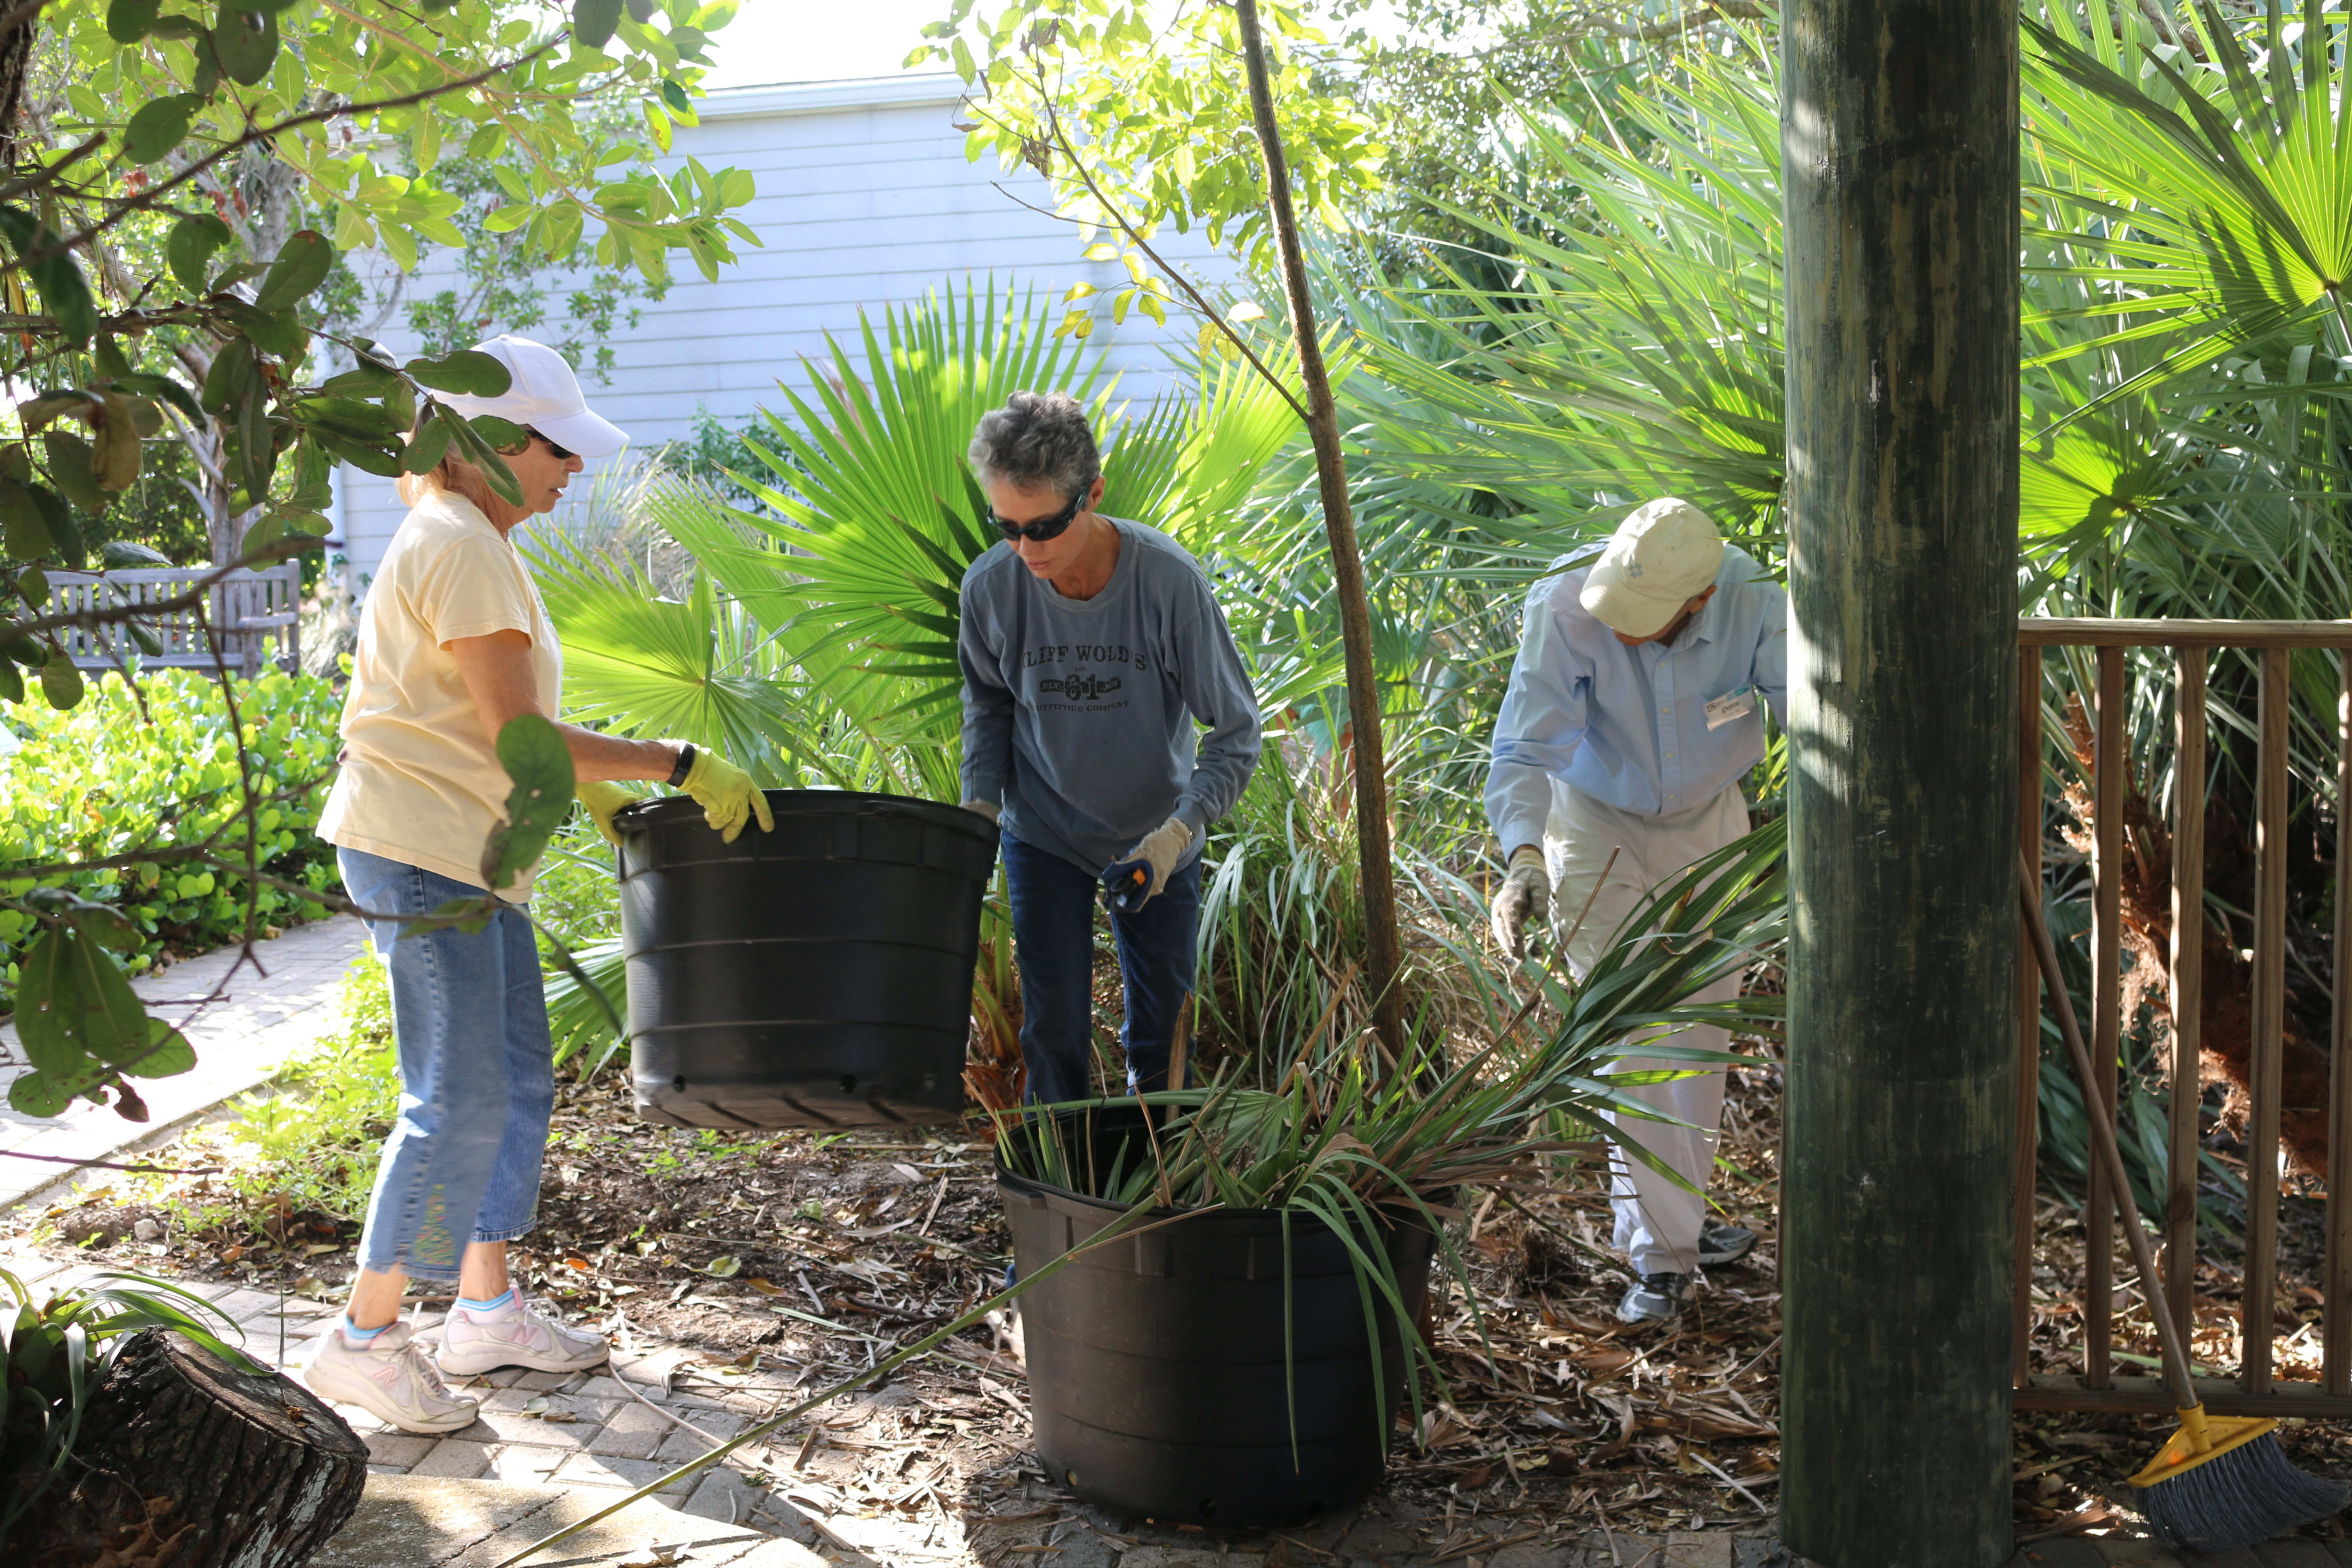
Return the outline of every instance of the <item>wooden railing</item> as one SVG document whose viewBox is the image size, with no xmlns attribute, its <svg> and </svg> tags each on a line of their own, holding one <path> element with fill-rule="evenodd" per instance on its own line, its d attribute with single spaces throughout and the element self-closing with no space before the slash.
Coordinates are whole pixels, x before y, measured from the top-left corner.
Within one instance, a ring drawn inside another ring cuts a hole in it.
<svg viewBox="0 0 2352 1568">
<path fill-rule="evenodd" d="M 2238 1377 L 2198 1379 L 2206 1407 L 2221 1414 L 2352 1415 L 2352 1205 L 2333 1201 L 2352 1187 L 2352 851 L 2341 810 L 2352 798 L 2352 622 L 2031 619 L 2020 621 L 2020 842 L 2034 867 L 2042 865 L 2043 753 L 2041 650 L 2057 646 L 2095 648 L 2093 805 L 2092 1053 L 2103 1080 L 2085 1113 L 2116 1118 L 2121 1030 L 2123 802 L 2130 764 L 2125 730 L 2125 648 L 2168 647 L 2176 650 L 2170 977 L 2173 1017 L 2162 1290 L 2178 1321 L 2189 1329 L 2197 1267 L 2207 747 L 2206 683 L 2215 649 L 2257 649 L 2260 670 L 2255 802 L 2256 864 L 2246 1184 L 2247 1216 Z M 2328 1159 L 2320 1380 L 2284 1382 L 2273 1376 L 2286 941 L 2290 658 L 2295 649 L 2337 650 L 2343 658 L 2336 715 L 2338 838 L 2335 872 L 2334 1006 L 2328 1032 Z M 2017 1002 L 2021 1050 L 2015 1300 L 2015 1405 L 2025 1409 L 2167 1411 L 2179 1403 L 2158 1379 L 2114 1375 L 2114 1245 L 2116 1194 L 2095 1161 L 2088 1179 L 2081 1373 L 2033 1374 L 2030 1365 L 2041 1001 L 2032 950 L 2021 950 Z"/>
<path fill-rule="evenodd" d="M 141 623 L 156 636 L 161 652 L 139 655 L 142 667 L 215 668 L 215 660 L 247 677 L 258 673 L 270 640 L 278 642 L 278 663 L 288 668 L 299 668 L 299 563 L 290 561 L 262 571 L 233 570 L 208 588 L 202 619 L 190 608 L 166 612 Z M 201 566 L 115 570 L 98 574 L 58 571 L 48 574 L 58 612 L 163 603 L 185 596 L 216 569 Z M 91 630 L 75 628 L 67 633 L 68 649 L 77 667 L 100 671 L 121 668 L 126 652 L 136 647 L 120 624 Z"/>
</svg>

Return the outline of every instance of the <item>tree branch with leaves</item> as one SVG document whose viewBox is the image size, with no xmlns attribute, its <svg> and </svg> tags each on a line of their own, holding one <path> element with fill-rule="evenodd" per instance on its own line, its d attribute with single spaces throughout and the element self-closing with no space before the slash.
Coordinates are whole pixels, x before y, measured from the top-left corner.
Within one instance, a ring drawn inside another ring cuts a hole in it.
<svg viewBox="0 0 2352 1568">
<path fill-rule="evenodd" d="M 143 1114 L 132 1079 L 187 1070 L 194 1058 L 184 1034 L 140 1003 L 114 955 L 132 936 L 120 911 L 66 885 L 71 871 L 177 861 L 217 867 L 245 898 L 243 963 L 251 961 L 265 870 L 255 828 L 277 794 L 251 752 L 252 724 L 206 619 L 212 581 L 163 600 L 54 605 L 51 573 L 151 564 L 153 552 L 103 537 L 109 509 L 140 477 L 145 443 L 178 427 L 204 439 L 199 468 L 218 489 L 215 578 L 320 548 L 336 463 L 384 477 L 425 472 L 449 453 L 473 463 L 508 500 L 521 493 L 503 458 L 526 434 L 503 419 L 461 417 L 433 394 L 497 396 L 509 385 L 504 365 L 470 349 L 402 358 L 326 321 L 322 292 L 344 250 L 369 246 L 412 268 L 424 242 L 464 244 L 447 218 L 462 199 L 433 177 L 446 156 L 490 172 L 501 198 L 485 221 L 545 264 L 574 258 L 595 224 L 594 258 L 660 279 L 676 250 L 712 278 L 754 234 L 735 214 L 755 194 L 751 175 L 691 160 L 667 177 L 652 166 L 677 123 L 691 123 L 710 36 L 734 15 L 735 0 L 574 0 L 565 13 L 526 0 L 28 0 L 0 16 L 0 375 L 34 389 L 0 438 L 0 706 L 38 698 L 62 710 L 85 700 L 72 637 L 113 633 L 151 657 L 167 616 L 191 614 L 211 643 L 240 828 L 182 845 L 152 836 L 57 861 L 0 842 L 0 909 L 38 928 L 18 963 L 17 1023 L 31 1071 L 11 1083 L 11 1103 L 26 1114 L 56 1115 L 78 1096 Z M 501 731 L 499 754 L 517 784 L 507 824 L 485 852 L 484 884 L 495 889 L 537 857 L 572 799 L 569 754 L 526 717 Z M 433 912 L 435 923 L 478 923 L 492 911 L 487 897 Z M 637 107 L 631 123 L 596 109 L 625 99 Z M 304 897 L 347 910 L 348 900 L 306 887 Z"/>
</svg>

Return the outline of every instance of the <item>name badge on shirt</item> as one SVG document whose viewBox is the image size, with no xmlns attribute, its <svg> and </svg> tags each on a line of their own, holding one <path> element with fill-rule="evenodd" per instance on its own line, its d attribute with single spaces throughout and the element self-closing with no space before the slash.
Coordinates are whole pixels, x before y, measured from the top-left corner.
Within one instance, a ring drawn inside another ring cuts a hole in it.
<svg viewBox="0 0 2352 1568">
<path fill-rule="evenodd" d="M 1726 694 L 1705 704 L 1704 710 L 1708 730 L 1712 731 L 1752 712 L 1756 707 L 1753 691 L 1744 689 Z"/>
</svg>

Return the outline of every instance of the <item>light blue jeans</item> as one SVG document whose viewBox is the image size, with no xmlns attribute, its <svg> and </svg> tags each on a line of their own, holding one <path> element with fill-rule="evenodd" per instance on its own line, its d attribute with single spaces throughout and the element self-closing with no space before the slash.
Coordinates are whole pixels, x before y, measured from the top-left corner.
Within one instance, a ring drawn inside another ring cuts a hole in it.
<svg viewBox="0 0 2352 1568">
<path fill-rule="evenodd" d="M 552 1047 L 533 931 L 520 907 L 508 906 L 478 935 L 446 928 L 412 936 L 408 921 L 372 921 L 372 943 L 388 966 L 402 1091 L 399 1118 L 383 1150 L 361 1245 L 362 1267 L 436 1280 L 456 1280 L 467 1242 L 501 1242 L 525 1235 L 533 1227 L 541 1167 L 553 1102 Z M 484 890 L 414 866 L 341 847 L 338 856 L 346 891 L 364 910 L 392 915 L 425 914 L 452 900 L 481 897 Z"/>
</svg>

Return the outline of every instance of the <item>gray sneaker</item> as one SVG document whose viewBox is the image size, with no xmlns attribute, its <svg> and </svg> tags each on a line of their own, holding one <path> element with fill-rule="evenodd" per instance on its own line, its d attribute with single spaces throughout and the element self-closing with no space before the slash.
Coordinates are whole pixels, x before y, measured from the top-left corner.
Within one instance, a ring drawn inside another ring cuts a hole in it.
<svg viewBox="0 0 2352 1568">
<path fill-rule="evenodd" d="M 1661 1272 L 1644 1276 L 1627 1289 L 1615 1312 L 1621 1323 L 1672 1322 L 1695 1294 L 1691 1277 L 1681 1273 Z"/>
<path fill-rule="evenodd" d="M 1701 1268 L 1716 1268 L 1739 1260 L 1751 1250 L 1757 1240 L 1756 1235 L 1747 1228 L 1733 1225 L 1704 1226 L 1698 1243 L 1696 1262 Z"/>
</svg>

